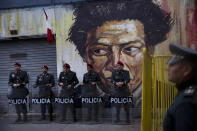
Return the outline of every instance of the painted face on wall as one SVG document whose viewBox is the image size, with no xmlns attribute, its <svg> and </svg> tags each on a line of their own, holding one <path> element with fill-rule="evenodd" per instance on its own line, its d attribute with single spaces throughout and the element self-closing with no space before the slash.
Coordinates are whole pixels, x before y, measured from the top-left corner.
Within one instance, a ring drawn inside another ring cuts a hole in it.
<svg viewBox="0 0 197 131">
<path fill-rule="evenodd" d="M 95 71 L 99 73 L 103 83 L 105 83 L 107 90 L 111 89 L 110 88 L 110 78 L 112 74 L 112 70 L 114 69 L 116 64 L 118 60 L 122 61 L 124 64 L 124 69 L 128 70 L 130 72 L 130 76 L 131 80 L 129 84 L 130 91 L 132 91 L 136 89 L 141 83 L 142 77 L 142 48 L 145 47 L 144 34 L 144 27 L 142 23 L 140 21 L 136 20 L 122 20 L 120 21 L 109 21 L 105 22 L 102 26 L 95 28 L 88 32 L 86 44 L 86 54 L 85 59 L 87 63 L 91 63 L 94 67 Z"/>
</svg>

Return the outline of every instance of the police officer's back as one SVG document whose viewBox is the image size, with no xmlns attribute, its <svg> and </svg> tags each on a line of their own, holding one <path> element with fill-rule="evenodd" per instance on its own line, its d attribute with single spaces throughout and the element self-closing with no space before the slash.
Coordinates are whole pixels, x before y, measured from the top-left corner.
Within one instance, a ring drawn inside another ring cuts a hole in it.
<svg viewBox="0 0 197 131">
<path fill-rule="evenodd" d="M 176 88 L 178 89 L 178 93 L 175 98 L 174 102 L 168 110 L 166 114 L 165 119 L 163 125 L 164 131 L 197 131 L 197 125 L 196 127 L 197 117 L 197 79 L 196 81 L 197 75 L 197 61 L 196 63 L 197 57 L 197 51 L 179 46 L 174 44 L 170 44 L 170 50 L 173 54 L 177 55 L 171 58 L 168 63 L 169 64 L 168 71 L 168 79 L 173 82 L 176 83 Z"/>
</svg>

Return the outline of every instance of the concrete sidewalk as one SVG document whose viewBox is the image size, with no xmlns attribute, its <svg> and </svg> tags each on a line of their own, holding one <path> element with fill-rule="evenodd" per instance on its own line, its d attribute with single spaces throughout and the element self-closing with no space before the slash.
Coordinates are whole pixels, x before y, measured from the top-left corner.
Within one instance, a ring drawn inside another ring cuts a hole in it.
<svg viewBox="0 0 197 131">
<path fill-rule="evenodd" d="M 6 131 L 140 131 L 140 127 L 136 125 L 121 125 L 103 124 L 90 124 L 92 125 L 84 124 L 62 124 L 53 123 L 49 124 L 8 124 L 8 129 L 7 127 Z"/>
<path fill-rule="evenodd" d="M 3 131 L 139 131 L 141 130 L 140 125 L 140 120 L 134 120 L 136 121 L 129 125 L 117 125 L 110 123 L 95 124 L 91 124 L 80 122 L 69 124 L 62 124 L 55 122 L 49 122 L 46 124 L 38 124 L 29 122 L 21 124 L 9 124 L 8 121 L 9 121 L 8 118 L 1 117 L 0 120 L 0 130 Z"/>
</svg>

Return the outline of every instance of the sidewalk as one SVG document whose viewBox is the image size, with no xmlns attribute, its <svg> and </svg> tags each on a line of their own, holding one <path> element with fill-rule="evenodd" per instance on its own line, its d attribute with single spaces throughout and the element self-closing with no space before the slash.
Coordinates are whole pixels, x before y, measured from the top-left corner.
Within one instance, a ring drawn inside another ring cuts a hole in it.
<svg viewBox="0 0 197 131">
<path fill-rule="evenodd" d="M 5 131 L 140 131 L 140 127 L 136 125 L 120 125 L 102 124 L 94 124 L 90 125 L 77 123 L 75 124 L 63 124 L 52 123 L 48 124 L 8 124 L 8 129 Z"/>
<path fill-rule="evenodd" d="M 135 122 L 130 125 L 117 125 L 110 123 L 95 124 L 91 124 L 80 122 L 68 124 L 62 124 L 55 122 L 49 122 L 46 124 L 41 124 L 31 123 L 31 121 L 21 124 L 9 124 L 8 121 L 9 121 L 8 118 L 4 117 L 1 117 L 0 120 L 1 125 L 0 126 L 0 130 L 3 131 L 140 131 L 140 120 L 135 120 Z"/>
</svg>

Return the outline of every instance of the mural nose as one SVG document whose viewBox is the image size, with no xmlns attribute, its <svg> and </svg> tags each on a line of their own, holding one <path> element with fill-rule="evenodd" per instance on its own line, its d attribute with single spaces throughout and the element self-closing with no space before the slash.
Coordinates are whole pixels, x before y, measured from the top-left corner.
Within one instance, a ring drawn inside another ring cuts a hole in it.
<svg viewBox="0 0 197 131">
<path fill-rule="evenodd" d="M 107 67 L 107 69 L 111 71 L 115 68 L 117 63 L 120 59 L 121 54 L 120 53 L 120 47 L 118 46 L 113 46 L 112 49 L 112 53 L 109 58 L 108 61 L 109 61 Z"/>
</svg>

